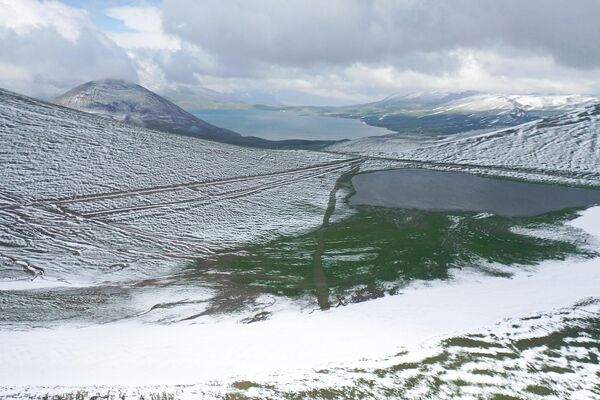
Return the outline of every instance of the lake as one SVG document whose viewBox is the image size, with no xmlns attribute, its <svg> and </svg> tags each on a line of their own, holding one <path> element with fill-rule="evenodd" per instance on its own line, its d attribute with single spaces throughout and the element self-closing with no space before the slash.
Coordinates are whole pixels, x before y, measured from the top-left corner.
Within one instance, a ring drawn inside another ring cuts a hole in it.
<svg viewBox="0 0 600 400">
<path fill-rule="evenodd" d="M 386 129 L 370 126 L 355 119 L 318 116 L 305 116 L 289 111 L 249 110 L 224 110 L 204 109 L 190 111 L 197 117 L 217 126 L 229 129 L 246 136 L 254 136 L 271 140 L 298 139 L 321 140 L 330 140 L 353 139 L 394 133 Z"/>
<path fill-rule="evenodd" d="M 600 203 L 600 190 L 544 184 L 520 182 L 510 180 L 486 178 L 466 173 L 436 171 L 420 169 L 397 169 L 355 175 L 351 181 L 357 193 L 349 199 L 352 205 L 369 205 L 435 211 L 461 211 L 488 212 L 506 217 L 533 216 L 568 208 L 592 206 Z"/>
</svg>

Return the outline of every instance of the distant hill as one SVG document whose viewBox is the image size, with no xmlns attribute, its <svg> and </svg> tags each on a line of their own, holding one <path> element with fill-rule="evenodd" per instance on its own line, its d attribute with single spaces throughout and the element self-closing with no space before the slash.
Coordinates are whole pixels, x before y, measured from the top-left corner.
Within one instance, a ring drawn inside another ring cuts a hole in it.
<svg viewBox="0 0 600 400">
<path fill-rule="evenodd" d="M 585 105 L 598 101 L 597 97 L 578 95 L 507 95 L 483 93 L 472 91 L 462 92 L 424 92 L 405 95 L 394 95 L 377 102 L 339 107 L 316 107 L 294 108 L 298 111 L 313 114 L 359 119 L 370 125 L 381 127 L 403 134 L 432 135 L 445 135 L 478 130 L 494 130 L 513 126 L 570 111 Z"/>
<path fill-rule="evenodd" d="M 137 84 L 121 80 L 106 79 L 88 82 L 71 90 L 54 100 L 53 103 L 86 112 L 100 115 L 132 125 L 210 139 L 219 141 L 240 137 L 241 135 L 232 131 L 212 125 L 198 118 L 171 102 Z"/>
<path fill-rule="evenodd" d="M 225 143 L 264 148 L 310 148 L 319 147 L 332 143 L 332 141 L 293 140 L 271 141 L 260 138 L 243 136 L 236 132 L 210 124 L 200 119 L 168 100 L 137 84 L 121 80 L 109 79 L 86 82 L 53 100 L 54 104 L 110 118 L 131 125 L 201 138 Z"/>
</svg>

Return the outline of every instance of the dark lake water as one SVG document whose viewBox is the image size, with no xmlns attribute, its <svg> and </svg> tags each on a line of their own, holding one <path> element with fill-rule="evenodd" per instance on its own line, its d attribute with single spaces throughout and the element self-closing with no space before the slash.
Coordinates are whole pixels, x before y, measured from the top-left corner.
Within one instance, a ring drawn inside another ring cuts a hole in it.
<svg viewBox="0 0 600 400">
<path fill-rule="evenodd" d="M 296 139 L 326 140 L 352 139 L 389 134 L 393 132 L 383 128 L 369 126 L 355 119 L 318 116 L 304 116 L 288 111 L 249 110 L 192 110 L 193 114 L 206 121 L 217 126 L 227 128 L 246 136 L 255 136 L 271 140 Z"/>
<path fill-rule="evenodd" d="M 522 216 L 533 216 L 556 210 L 600 204 L 600 190 L 543 184 L 521 182 L 481 177 L 467 173 L 434 171 L 419 169 L 400 169 L 373 172 L 353 176 L 352 183 L 357 193 L 350 198 L 351 204 L 381 206 L 436 211 L 461 211 L 488 212 L 503 216 L 513 217 Z"/>
</svg>

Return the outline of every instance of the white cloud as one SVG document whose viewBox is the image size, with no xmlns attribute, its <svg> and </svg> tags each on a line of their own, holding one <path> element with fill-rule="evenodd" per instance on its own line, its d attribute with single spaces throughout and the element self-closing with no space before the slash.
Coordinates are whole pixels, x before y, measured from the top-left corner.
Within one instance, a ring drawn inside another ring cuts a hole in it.
<svg viewBox="0 0 600 400">
<path fill-rule="evenodd" d="M 180 40 L 176 37 L 165 33 L 162 26 L 162 18 L 160 8 L 147 6 L 143 7 L 125 6 L 127 7 L 116 7 L 108 8 L 105 12 L 108 16 L 122 22 L 122 24 L 131 31 L 108 32 L 107 35 L 122 47 L 129 49 L 141 48 L 159 50 L 177 50 L 181 48 Z"/>
<path fill-rule="evenodd" d="M 157 91 L 173 90 L 198 84 L 196 73 L 211 71 L 218 67 L 211 56 L 198 47 L 182 40 L 176 36 L 165 33 L 162 23 L 162 13 L 160 8 L 153 6 L 124 6 L 107 8 L 104 13 L 108 16 L 119 21 L 126 30 L 121 30 L 106 32 L 108 36 L 120 46 L 127 50 L 128 55 L 136 65 L 140 82 L 144 86 Z"/>
<path fill-rule="evenodd" d="M 11 0 L 0 0 L 0 73 L 0 87 L 39 97 L 51 97 L 86 81 L 109 77 L 122 78 L 137 81 L 137 75 L 133 64 L 124 51 L 95 28 L 84 11 L 70 7 L 55 1 Z"/>
<path fill-rule="evenodd" d="M 36 29 L 45 28 L 51 28 L 61 34 L 64 38 L 74 42 L 78 39 L 80 30 L 87 24 L 87 17 L 84 11 L 69 7 L 57 1 L 50 1 L 40 2 L 28 0 L 0 0 L 0 26 L 12 30 L 19 34 L 24 35 L 30 33 Z"/>
<path fill-rule="evenodd" d="M 567 0 L 530 0 L 526 2 L 514 0 L 459 0 L 448 2 L 433 0 L 331 0 L 327 1 L 291 0 L 284 3 L 274 0 L 241 0 L 221 1 L 165 0 L 162 12 L 164 30 L 212 56 L 213 67 L 196 66 L 195 75 L 212 88 L 269 87 L 271 91 L 295 90 L 345 101 L 357 101 L 401 91 L 436 89 L 445 90 L 474 89 L 507 92 L 566 92 L 571 91 L 600 92 L 600 42 L 595 39 L 600 33 L 596 18 L 600 13 L 600 1 L 581 0 L 575 4 Z"/>
<path fill-rule="evenodd" d="M 357 62 L 393 62 L 398 57 L 408 54 L 441 52 L 460 48 L 483 49 L 500 45 L 524 49 L 533 54 L 548 55 L 563 64 L 581 67 L 600 66 L 600 42 L 594 39 L 600 36 L 600 25 L 596 22 L 600 11 L 600 3 L 596 0 L 579 0 L 575 3 L 570 0 L 458 0 L 450 1 L 428 0 L 382 0 L 378 1 L 360 0 L 289 0 L 283 4 L 277 0 L 232 0 L 225 2 L 217 0 L 166 0 L 164 6 L 164 24 L 167 31 L 218 55 L 224 60 L 237 61 L 248 65 L 253 62 L 293 66 L 329 64 L 349 64 Z"/>
<path fill-rule="evenodd" d="M 521 54 L 500 54 L 493 51 L 478 51 L 467 49 L 456 49 L 446 56 L 454 59 L 452 68 L 439 71 L 421 70 L 417 68 L 406 68 L 387 63 L 356 63 L 346 66 L 330 66 L 310 70 L 288 67 L 271 67 L 262 71 L 260 75 L 245 77 L 238 77 L 203 74 L 197 76 L 200 84 L 214 90 L 224 92 L 268 92 L 273 97 L 286 104 L 314 104 L 330 105 L 372 101 L 395 93 L 436 90 L 446 91 L 477 90 L 502 93 L 584 93 L 591 92 L 600 93 L 600 84 L 595 70 L 579 70 L 559 65 L 549 56 L 525 56 Z"/>
</svg>

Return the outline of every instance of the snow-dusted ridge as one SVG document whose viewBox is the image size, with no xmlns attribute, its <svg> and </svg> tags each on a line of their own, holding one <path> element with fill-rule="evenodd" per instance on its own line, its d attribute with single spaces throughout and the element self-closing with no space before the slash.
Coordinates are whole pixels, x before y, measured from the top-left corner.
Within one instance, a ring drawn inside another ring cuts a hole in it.
<svg viewBox="0 0 600 400">
<path fill-rule="evenodd" d="M 395 136 L 362 139 L 331 145 L 330 150 L 343 153 L 408 161 L 427 162 L 437 164 L 441 169 L 446 165 L 456 165 L 483 169 L 496 169 L 497 173 L 502 175 L 523 172 L 563 178 L 567 182 L 575 182 L 600 186 L 600 102 L 594 102 L 566 113 L 530 122 L 514 127 L 477 135 L 458 135 L 442 139 L 418 140 L 410 140 Z"/>
<path fill-rule="evenodd" d="M 568 95 L 556 94 L 505 94 L 483 93 L 475 91 L 466 91 L 462 92 L 424 92 L 390 96 L 380 101 L 362 105 L 366 108 L 376 109 L 385 109 L 390 113 L 400 113 L 410 111 L 418 111 L 425 114 L 432 111 L 440 113 L 461 112 L 489 112 L 494 111 L 499 112 L 517 109 L 542 113 L 547 112 L 555 113 L 569 111 L 587 104 L 598 101 L 598 97 L 594 96 L 573 94 Z M 352 108 L 361 106 L 348 106 Z"/>
</svg>

